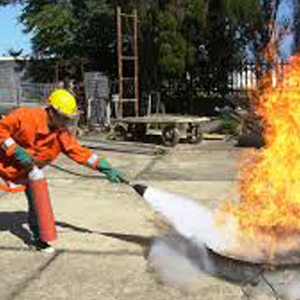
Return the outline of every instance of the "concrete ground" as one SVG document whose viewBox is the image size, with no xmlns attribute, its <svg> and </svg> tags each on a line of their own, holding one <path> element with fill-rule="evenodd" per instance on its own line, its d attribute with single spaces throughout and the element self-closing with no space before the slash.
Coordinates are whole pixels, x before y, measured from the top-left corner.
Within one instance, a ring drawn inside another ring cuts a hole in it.
<svg viewBox="0 0 300 300">
<path fill-rule="evenodd" d="M 26 207 L 25 198 L 22 193 L 5 195 L 0 198 L 0 300 L 77 299 L 83 300 L 106 299 L 131 300 L 146 299 L 160 300 L 191 299 L 211 299 L 215 300 L 236 299 L 245 299 L 245 294 L 240 287 L 223 280 L 204 275 L 197 288 L 197 292 L 190 293 L 174 287 L 160 284 L 154 273 L 149 270 L 146 254 L 152 237 L 159 233 L 155 223 L 158 217 L 145 202 L 129 186 L 112 184 L 96 173 L 75 164 L 65 157 L 59 157 L 56 164 L 83 175 L 81 177 L 48 167 L 47 171 L 59 236 L 54 245 L 57 250 L 55 254 L 46 254 L 33 251 L 23 242 L 29 238 L 23 226 L 26 222 Z M 237 175 L 237 164 L 242 151 L 223 141 L 205 141 L 199 145 L 181 144 L 164 155 L 145 155 L 115 152 L 106 152 L 111 163 L 128 175 L 131 180 L 196 199 L 209 206 L 216 206 L 220 200 L 235 195 L 234 181 Z M 258 297 L 254 299 L 274 299 Z"/>
</svg>

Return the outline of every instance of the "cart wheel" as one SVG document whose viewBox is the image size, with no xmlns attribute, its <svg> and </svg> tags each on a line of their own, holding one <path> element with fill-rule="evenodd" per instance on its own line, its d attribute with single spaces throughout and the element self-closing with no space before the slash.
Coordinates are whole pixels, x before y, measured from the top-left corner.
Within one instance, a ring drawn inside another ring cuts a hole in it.
<svg viewBox="0 0 300 300">
<path fill-rule="evenodd" d="M 142 124 L 138 123 L 139 124 L 130 124 L 128 130 L 131 134 L 132 138 L 137 141 L 139 140 L 143 140 L 144 136 L 145 137 L 147 129 L 146 124 Z"/>
<path fill-rule="evenodd" d="M 162 133 L 163 144 L 166 146 L 173 147 L 179 142 L 180 138 L 180 134 L 178 128 L 177 129 L 175 125 L 168 125 L 163 128 Z"/>
<path fill-rule="evenodd" d="M 196 144 L 200 143 L 203 139 L 203 133 L 201 129 L 200 125 L 190 125 L 189 129 L 187 131 L 187 138 L 188 142 L 192 144 Z"/>
<path fill-rule="evenodd" d="M 127 132 L 124 126 L 123 126 L 119 124 L 115 126 L 113 130 L 113 136 L 115 140 L 120 141 L 124 141 L 126 138 Z"/>
</svg>

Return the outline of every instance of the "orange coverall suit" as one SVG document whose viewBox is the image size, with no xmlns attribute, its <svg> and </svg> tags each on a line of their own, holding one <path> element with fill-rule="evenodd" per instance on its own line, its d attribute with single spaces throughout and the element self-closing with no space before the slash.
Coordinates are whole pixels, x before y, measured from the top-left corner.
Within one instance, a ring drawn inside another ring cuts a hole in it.
<svg viewBox="0 0 300 300">
<path fill-rule="evenodd" d="M 17 108 L 0 121 L 0 177 L 7 181 L 18 183 L 22 182 L 25 183 L 26 188 L 25 192 L 28 200 L 29 216 L 28 220 L 31 231 L 38 236 L 38 232 L 35 215 L 35 211 L 33 201 L 30 201 L 30 197 L 27 184 L 26 184 L 29 171 L 21 167 L 14 159 L 13 153 L 14 145 L 6 147 L 4 142 L 8 139 L 13 139 L 15 143 L 25 148 L 32 156 L 36 160 L 37 160 L 44 166 L 51 162 L 62 152 L 78 163 L 94 167 L 98 159 L 97 155 L 93 153 L 78 143 L 74 135 L 65 129 L 50 130 L 47 123 L 48 117 L 46 110 L 40 107 L 28 108 Z"/>
</svg>

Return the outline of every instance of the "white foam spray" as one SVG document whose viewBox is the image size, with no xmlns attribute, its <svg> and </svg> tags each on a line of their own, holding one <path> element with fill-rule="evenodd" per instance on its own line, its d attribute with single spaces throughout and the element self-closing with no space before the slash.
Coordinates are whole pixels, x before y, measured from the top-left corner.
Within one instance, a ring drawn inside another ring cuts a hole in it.
<svg viewBox="0 0 300 300">
<path fill-rule="evenodd" d="M 198 245 L 204 244 L 217 253 L 230 257 L 254 263 L 265 263 L 272 260 L 273 256 L 284 258 L 287 249 L 297 251 L 300 247 L 300 238 L 293 235 L 282 236 L 281 243 L 278 243 L 276 249 L 271 249 L 274 241 L 274 237 L 263 232 L 256 232 L 255 235 L 247 234 L 240 228 L 238 220 L 230 214 L 222 213 L 222 222 L 216 222 L 216 212 L 209 209 L 192 199 L 185 198 L 150 187 L 148 187 L 144 193 L 144 197 L 151 206 L 155 210 L 165 217 L 178 233 L 194 243 Z"/>
<path fill-rule="evenodd" d="M 285 285 L 282 292 L 282 298 L 285 300 L 300 300 L 300 282 L 294 282 L 289 284 Z"/>
<path fill-rule="evenodd" d="M 144 197 L 152 207 L 166 218 L 175 229 L 183 236 L 199 244 L 201 244 L 209 239 L 213 226 L 213 215 L 211 211 L 192 200 L 185 198 L 156 189 L 148 187 L 144 195 Z"/>
<path fill-rule="evenodd" d="M 174 240 L 164 237 L 166 238 L 157 238 L 154 242 L 151 248 L 148 259 L 149 265 L 155 272 L 159 280 L 164 284 L 175 286 L 185 290 L 193 291 L 197 286 L 201 277 L 202 273 L 200 269 L 192 262 L 188 256 L 188 244 L 183 242 L 178 239 Z"/>
<path fill-rule="evenodd" d="M 251 265 L 236 261 L 233 265 L 227 259 L 212 253 L 207 249 L 207 245 L 217 253 L 241 255 L 248 254 L 252 262 L 260 262 L 260 259 L 265 259 L 264 250 L 264 245 L 269 244 L 263 239 L 256 246 L 252 241 L 241 236 L 241 232 L 235 219 L 229 217 L 223 227 L 215 227 L 214 214 L 212 211 L 193 200 L 185 198 L 152 188 L 148 187 L 144 195 L 144 197 L 151 206 L 162 215 L 163 215 L 179 234 L 179 236 L 156 238 L 150 250 L 148 259 L 150 267 L 154 269 L 161 282 L 191 291 L 195 290 L 203 278 L 203 274 L 207 274 L 223 278 L 235 282 L 248 282 L 252 280 L 259 280 L 259 275 L 261 271 L 259 265 Z M 300 278 L 282 284 L 274 283 L 279 289 L 279 293 L 284 299 L 291 300 L 300 300 Z M 264 294 L 264 289 L 258 288 L 258 292 Z M 281 279 L 283 275 L 279 273 L 277 278 Z M 266 285 L 262 285 L 267 289 Z"/>
<path fill-rule="evenodd" d="M 158 211 L 161 215 L 165 217 L 178 233 L 189 240 L 198 245 L 206 244 L 212 249 L 219 253 L 231 252 L 236 253 L 242 252 L 245 249 L 238 249 L 240 246 L 240 235 L 238 223 L 232 216 L 228 216 L 221 227 L 216 225 L 214 219 L 215 215 L 213 211 L 196 202 L 195 200 L 182 197 L 172 194 L 150 187 L 148 187 L 144 195 L 144 197 L 154 210 Z M 252 252 L 254 253 L 253 245 L 251 245 Z"/>
</svg>

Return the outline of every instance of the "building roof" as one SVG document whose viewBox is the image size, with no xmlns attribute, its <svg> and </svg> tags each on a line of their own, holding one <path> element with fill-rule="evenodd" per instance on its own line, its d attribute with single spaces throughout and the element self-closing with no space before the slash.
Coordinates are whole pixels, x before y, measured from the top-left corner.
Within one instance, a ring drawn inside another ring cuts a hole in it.
<svg viewBox="0 0 300 300">
<path fill-rule="evenodd" d="M 0 56 L 0 62 L 3 61 L 7 61 L 22 60 L 29 60 L 30 58 L 31 57 L 25 56 L 19 56 L 15 57 L 11 56 Z"/>
</svg>

